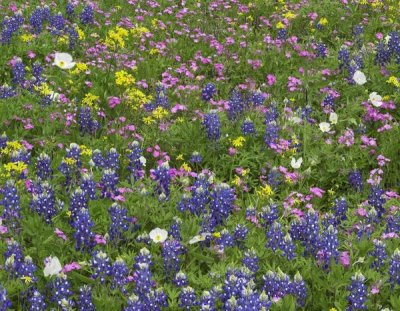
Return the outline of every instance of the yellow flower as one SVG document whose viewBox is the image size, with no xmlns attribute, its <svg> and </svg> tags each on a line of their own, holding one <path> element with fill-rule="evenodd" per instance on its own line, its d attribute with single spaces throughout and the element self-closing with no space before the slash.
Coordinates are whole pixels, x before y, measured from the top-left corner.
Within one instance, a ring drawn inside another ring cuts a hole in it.
<svg viewBox="0 0 400 311">
<path fill-rule="evenodd" d="M 242 176 L 246 176 L 250 171 L 250 169 L 246 169 L 242 170 Z"/>
<path fill-rule="evenodd" d="M 143 120 L 144 123 L 148 125 L 153 123 L 156 121 L 150 116 L 146 117 L 144 117 Z"/>
<path fill-rule="evenodd" d="M 293 19 L 296 15 L 290 11 L 286 12 L 288 13 L 283 14 L 283 18 L 284 17 L 288 19 Z"/>
<path fill-rule="evenodd" d="M 287 184 L 291 184 L 294 182 L 292 180 L 288 175 L 285 180 L 285 181 Z"/>
<path fill-rule="evenodd" d="M 76 30 L 78 34 L 79 40 L 84 40 L 85 38 L 85 34 L 82 29 L 80 29 L 77 25 Z"/>
<path fill-rule="evenodd" d="M 10 162 L 6 164 L 3 165 L 5 170 L 10 173 L 13 172 L 18 173 L 16 174 L 21 174 L 26 168 L 27 170 L 27 164 L 21 161 L 17 161 L 19 162 Z"/>
<path fill-rule="evenodd" d="M 34 86 L 35 91 L 39 92 L 41 95 L 45 96 L 50 95 L 52 91 L 50 89 L 48 84 L 46 83 L 41 83 L 40 85 L 36 86 Z"/>
<path fill-rule="evenodd" d="M 278 29 L 282 29 L 285 28 L 285 25 L 280 21 L 276 24 L 276 28 Z"/>
<path fill-rule="evenodd" d="M 184 154 L 179 154 L 176 158 L 176 160 L 184 160 L 183 155 Z"/>
<path fill-rule="evenodd" d="M 70 71 L 72 75 L 73 74 L 78 74 L 80 73 L 88 70 L 88 68 L 87 64 L 79 62 L 78 62 L 73 70 Z"/>
<path fill-rule="evenodd" d="M 220 238 L 221 237 L 221 233 L 219 232 L 214 232 L 212 235 L 216 238 Z"/>
<path fill-rule="evenodd" d="M 168 115 L 169 114 L 167 110 L 162 107 L 157 107 L 152 113 L 155 118 L 158 119 L 162 119 Z"/>
<path fill-rule="evenodd" d="M 124 70 L 122 70 L 115 73 L 115 81 L 116 85 L 124 86 L 128 86 L 133 84 L 135 83 L 135 79 L 132 75 L 128 73 Z"/>
<path fill-rule="evenodd" d="M 181 168 L 187 172 L 190 172 L 191 170 L 191 169 L 187 163 L 185 161 L 181 166 Z"/>
<path fill-rule="evenodd" d="M 22 279 L 20 280 L 22 280 L 26 283 L 24 284 L 28 284 L 32 282 L 32 278 L 29 276 L 24 276 L 20 278 Z"/>
<path fill-rule="evenodd" d="M 81 155 L 85 155 L 90 156 L 92 155 L 92 150 L 86 146 L 84 145 L 80 145 Z"/>
<path fill-rule="evenodd" d="M 65 158 L 64 161 L 66 164 L 70 166 L 75 164 L 77 161 L 75 159 L 71 158 Z"/>
<path fill-rule="evenodd" d="M 396 87 L 400 88 L 400 83 L 398 79 L 394 76 L 391 76 L 386 82 L 395 86 Z"/>
<path fill-rule="evenodd" d="M 237 174 L 232 182 L 232 184 L 234 184 L 236 186 L 240 186 L 241 180 L 239 176 Z"/>
<path fill-rule="evenodd" d="M 337 309 L 336 308 L 333 308 L 329 309 L 329 311 L 337 311 Z"/>
<path fill-rule="evenodd" d="M 149 53 L 150 55 L 154 55 L 159 53 L 159 50 L 156 48 L 154 48 L 150 50 Z"/>
<path fill-rule="evenodd" d="M 71 211 L 67 211 L 66 214 L 68 218 L 70 218 L 72 214 L 72 212 Z"/>
<path fill-rule="evenodd" d="M 320 19 L 319 22 L 320 25 L 325 26 L 328 24 L 328 20 L 324 17 Z"/>
<path fill-rule="evenodd" d="M 82 103 L 87 105 L 92 108 L 98 109 L 98 107 L 94 102 L 99 100 L 100 98 L 100 97 L 91 93 L 87 93 L 83 99 L 82 98 Z"/>
<path fill-rule="evenodd" d="M 65 36 L 60 36 L 58 39 L 58 44 L 66 44 L 68 41 L 68 36 L 64 35 Z"/>
<path fill-rule="evenodd" d="M 273 195 L 274 195 L 274 193 L 270 185 L 266 184 L 263 188 L 263 186 L 260 187 L 260 190 L 257 191 L 257 194 L 263 197 L 269 197 Z"/>
<path fill-rule="evenodd" d="M 20 37 L 21 41 L 26 43 L 32 41 L 34 38 L 35 37 L 31 34 L 22 34 Z"/>
<path fill-rule="evenodd" d="M 240 136 L 238 137 L 232 141 L 232 145 L 237 148 L 242 147 L 244 143 L 247 140 L 242 136 Z"/>
</svg>

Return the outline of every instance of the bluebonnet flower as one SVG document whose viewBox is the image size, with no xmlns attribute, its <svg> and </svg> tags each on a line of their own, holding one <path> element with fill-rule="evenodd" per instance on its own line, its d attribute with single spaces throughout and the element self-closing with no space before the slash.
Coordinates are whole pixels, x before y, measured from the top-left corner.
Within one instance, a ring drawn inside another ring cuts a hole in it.
<svg viewBox="0 0 400 311">
<path fill-rule="evenodd" d="M 301 112 L 301 118 L 307 120 L 307 122 L 312 123 L 313 121 L 311 117 L 311 115 L 313 111 L 312 107 L 308 105 L 304 106 L 306 107 L 302 107 Z"/>
<path fill-rule="evenodd" d="M 92 276 L 93 279 L 100 279 L 100 283 L 103 284 L 105 283 L 107 277 L 111 275 L 111 267 L 110 260 L 107 254 L 102 251 L 95 251 L 92 255 L 91 261 L 90 261 L 92 269 L 94 269 Z"/>
<path fill-rule="evenodd" d="M 134 268 L 136 269 L 140 269 L 139 264 L 144 264 L 144 263 L 150 266 L 154 265 L 153 264 L 150 251 L 146 248 L 144 247 L 139 251 L 138 255 L 135 256 L 135 261 Z"/>
<path fill-rule="evenodd" d="M 386 224 L 385 233 L 396 232 L 400 232 L 400 215 L 389 215 L 386 219 Z"/>
<path fill-rule="evenodd" d="M 43 23 L 48 20 L 49 20 L 50 14 L 50 10 L 48 6 L 43 6 L 45 7 L 37 7 L 32 13 L 30 17 L 30 24 L 32 28 L 32 32 L 35 34 L 39 34 L 42 32 L 43 28 Z"/>
<path fill-rule="evenodd" d="M 18 194 L 17 188 L 12 180 L 8 180 L 5 185 L 1 190 L 0 188 L 0 194 L 4 196 L 0 202 L 0 206 L 3 206 L 3 212 L 1 217 L 6 225 L 11 229 L 15 230 L 19 226 L 19 222 L 21 217 L 20 210 L 21 209 L 20 204 L 20 198 Z"/>
<path fill-rule="evenodd" d="M 307 296 L 307 288 L 305 283 L 302 277 L 298 271 L 295 276 L 293 281 L 290 285 L 291 289 L 291 294 L 295 296 L 297 299 L 297 305 L 301 307 L 304 307 Z"/>
<path fill-rule="evenodd" d="M 1 23 L 0 41 L 3 45 L 11 43 L 11 39 L 13 35 L 17 33 L 24 22 L 24 18 L 21 12 L 17 12 L 11 17 L 6 16 Z"/>
<path fill-rule="evenodd" d="M 117 258 L 115 262 L 113 264 L 111 268 L 111 273 L 110 273 L 113 278 L 111 286 L 111 289 L 120 289 L 125 295 L 127 292 L 126 285 L 128 281 L 129 270 L 125 262 L 122 258 Z"/>
<path fill-rule="evenodd" d="M 190 310 L 194 307 L 198 305 L 197 297 L 195 291 L 194 293 L 194 289 L 189 286 L 183 288 L 179 294 L 179 307 L 180 307 L 185 310 Z"/>
<path fill-rule="evenodd" d="M 234 189 L 230 188 L 228 184 L 223 183 L 216 185 L 214 190 L 211 194 L 211 200 L 209 206 L 211 217 L 215 222 L 217 224 L 222 224 L 226 220 L 233 210 L 234 206 L 234 202 L 236 198 L 234 193 Z"/>
<path fill-rule="evenodd" d="M 238 245 L 242 245 L 246 239 L 248 232 L 248 230 L 245 225 L 237 224 L 234 231 L 234 235 L 235 243 Z"/>
<path fill-rule="evenodd" d="M 47 306 L 45 302 L 45 298 L 38 290 L 34 289 L 31 292 L 31 293 L 28 298 L 29 308 L 28 310 L 31 311 L 41 311 L 46 310 Z"/>
<path fill-rule="evenodd" d="M 246 251 L 242 260 L 242 264 L 248 268 L 251 272 L 255 273 L 258 271 L 259 267 L 259 259 L 254 249 L 249 249 L 251 250 Z"/>
<path fill-rule="evenodd" d="M 151 102 L 144 105 L 147 112 L 148 111 L 152 111 L 159 107 L 161 107 L 167 110 L 170 106 L 170 102 L 167 95 L 167 91 L 165 87 L 160 83 L 158 83 L 156 87 L 156 94 L 154 102 Z"/>
<path fill-rule="evenodd" d="M 99 149 L 95 149 L 92 153 L 92 160 L 97 167 L 99 168 L 103 168 L 105 164 L 105 160 L 103 156 L 101 151 Z"/>
<path fill-rule="evenodd" d="M 82 163 L 80 159 L 81 153 L 81 151 L 79 145 L 75 143 L 71 143 L 69 147 L 69 148 L 66 149 L 66 158 L 74 159 L 76 162 L 77 167 L 79 167 L 79 169 L 82 165 Z"/>
<path fill-rule="evenodd" d="M 25 79 L 26 72 L 25 68 L 25 64 L 23 63 L 21 59 L 19 59 L 14 65 L 12 69 L 12 83 L 16 85 L 21 85 L 24 83 Z"/>
<path fill-rule="evenodd" d="M 379 240 L 375 240 L 373 241 L 374 245 L 374 249 L 368 254 L 374 258 L 373 262 L 371 264 L 371 268 L 375 268 L 379 269 L 383 266 L 384 266 L 386 260 L 388 256 L 387 257 L 386 247 L 385 243 Z"/>
<path fill-rule="evenodd" d="M 118 175 L 114 170 L 110 169 L 107 169 L 103 171 L 103 175 L 101 179 L 101 183 L 102 187 L 101 192 L 101 197 L 103 198 L 105 197 L 110 198 L 117 194 L 117 185 L 119 181 L 119 179 Z"/>
<path fill-rule="evenodd" d="M 155 190 L 158 195 L 164 194 L 167 199 L 169 198 L 170 192 L 169 186 L 170 184 L 171 176 L 169 172 L 169 166 L 168 162 L 163 163 L 157 167 L 157 169 L 151 171 L 152 174 L 157 182 L 157 185 Z"/>
<path fill-rule="evenodd" d="M 384 205 L 386 201 L 384 197 L 383 198 L 384 192 L 379 186 L 371 186 L 370 191 L 370 193 L 368 197 L 368 203 L 375 208 L 378 218 L 381 218 L 382 216 L 385 212 L 385 210 L 383 206 Z"/>
<path fill-rule="evenodd" d="M 210 101 L 215 93 L 216 93 L 216 89 L 214 84 L 212 83 L 208 83 L 202 91 L 202 92 L 201 96 L 204 101 Z"/>
<path fill-rule="evenodd" d="M 7 133 L 4 133 L 0 135 L 0 149 L 4 149 L 7 145 L 7 143 L 9 140 L 6 134 Z"/>
<path fill-rule="evenodd" d="M 331 95 L 329 94 L 325 96 L 321 105 L 324 110 L 324 111 L 331 112 L 335 110 L 335 106 L 334 97 Z"/>
<path fill-rule="evenodd" d="M 127 168 L 130 174 L 129 178 L 132 178 L 134 182 L 135 181 L 142 179 L 144 175 L 144 168 L 146 164 L 146 160 L 143 156 L 142 150 L 140 147 L 139 142 L 135 141 L 133 141 L 129 146 L 127 157 L 129 159 L 129 163 Z"/>
<path fill-rule="evenodd" d="M 5 310 L 11 309 L 12 305 L 11 301 L 8 299 L 7 295 L 7 291 L 1 284 L 0 286 L 0 310 L 3 311 L 7 311 Z"/>
<path fill-rule="evenodd" d="M 127 306 L 122 310 L 127 311 L 137 311 L 146 310 L 146 308 L 144 304 L 140 301 L 138 296 L 134 294 L 132 294 L 128 299 Z"/>
<path fill-rule="evenodd" d="M 2 86 L 0 86 L 0 99 L 5 99 L 15 97 L 17 94 L 14 88 L 6 84 Z"/>
<path fill-rule="evenodd" d="M 220 139 L 221 135 L 221 123 L 218 115 L 216 110 L 211 110 L 209 113 L 204 116 L 204 119 L 202 123 L 206 130 L 208 139 L 212 141 L 217 141 Z"/>
<path fill-rule="evenodd" d="M 260 213 L 260 217 L 263 219 L 265 226 L 269 226 L 274 223 L 275 220 L 278 219 L 278 211 L 277 204 L 272 203 L 264 207 L 262 207 L 262 212 Z"/>
<path fill-rule="evenodd" d="M 351 61 L 349 52 L 347 48 L 346 47 L 342 47 L 338 52 L 339 69 L 342 71 L 349 68 L 350 66 L 350 61 Z"/>
<path fill-rule="evenodd" d="M 61 13 L 57 13 L 59 14 L 52 15 L 49 20 L 51 29 L 51 33 L 55 35 L 61 35 L 65 25 L 65 21 L 62 14 Z"/>
<path fill-rule="evenodd" d="M 163 243 L 162 248 L 162 252 L 163 264 L 164 272 L 167 277 L 174 278 L 176 274 L 180 269 L 180 265 L 181 261 L 180 256 L 186 252 L 183 246 L 179 241 L 175 240 L 168 240 Z"/>
<path fill-rule="evenodd" d="M 68 34 L 68 38 L 69 48 L 71 50 L 75 49 L 76 46 L 79 40 L 79 35 L 75 27 L 68 26 L 70 27 L 66 27 L 65 32 Z"/>
<path fill-rule="evenodd" d="M 316 47 L 316 54 L 318 57 L 325 58 L 327 55 L 327 47 L 326 45 L 322 43 L 318 43 Z"/>
<path fill-rule="evenodd" d="M 110 169 L 116 171 L 118 171 L 120 167 L 119 160 L 119 154 L 115 148 L 111 148 L 107 154 L 104 160 L 104 168 L 106 169 Z"/>
<path fill-rule="evenodd" d="M 77 310 L 80 311 L 95 311 L 96 309 L 93 303 L 92 296 L 92 290 L 89 286 L 85 285 L 79 288 L 79 296 L 77 304 Z"/>
<path fill-rule="evenodd" d="M 67 278 L 67 277 L 68 276 L 63 273 L 61 273 L 56 276 L 56 278 L 49 284 L 52 295 L 51 300 L 52 301 L 54 302 L 64 310 L 68 310 L 68 307 L 72 307 L 75 305 L 73 299 L 72 301 L 72 297 L 73 293 L 71 289 L 71 285 Z"/>
<path fill-rule="evenodd" d="M 180 226 L 182 222 L 182 220 L 178 217 L 174 217 L 173 222 L 170 227 L 169 234 L 169 236 L 173 237 L 176 240 L 181 241 L 182 239 L 180 232 Z"/>
<path fill-rule="evenodd" d="M 181 271 L 179 271 L 176 275 L 173 281 L 175 285 L 179 287 L 183 287 L 188 285 L 188 282 L 186 274 Z"/>
<path fill-rule="evenodd" d="M 34 274 L 37 269 L 36 265 L 33 262 L 31 257 L 30 256 L 26 256 L 20 266 L 18 270 L 18 274 L 20 278 L 26 282 L 26 283 L 37 282 L 37 278 Z"/>
<path fill-rule="evenodd" d="M 76 242 L 76 250 L 85 251 L 91 251 L 95 244 L 94 238 L 95 236 L 91 229 L 94 225 L 94 224 L 90 217 L 89 212 L 87 208 L 81 208 L 73 219 L 72 223 L 72 227 L 75 229 L 74 238 Z"/>
<path fill-rule="evenodd" d="M 86 192 L 83 192 L 81 188 L 77 188 L 71 195 L 70 200 L 70 205 L 69 210 L 71 214 L 70 219 L 71 217 L 72 221 L 75 219 L 78 213 L 82 208 L 87 209 L 88 209 L 88 199 L 85 193 Z"/>
<path fill-rule="evenodd" d="M 324 231 L 321 237 L 321 248 L 317 255 L 324 263 L 324 267 L 327 269 L 332 259 L 337 263 L 339 255 L 338 248 L 339 243 L 338 238 L 338 230 L 331 225 L 326 229 L 328 230 Z"/>
<path fill-rule="evenodd" d="M 256 92 L 252 92 L 249 99 L 250 99 L 250 102 L 255 106 L 260 106 L 264 104 L 265 98 L 263 93 L 259 91 L 254 91 Z"/>
<path fill-rule="evenodd" d="M 210 292 L 208 291 L 204 291 L 201 296 L 199 301 L 200 311 L 216 311 L 216 305 L 217 297 Z"/>
<path fill-rule="evenodd" d="M 285 29 L 279 29 L 277 33 L 277 38 L 280 40 L 285 40 L 287 35 L 287 30 Z"/>
<path fill-rule="evenodd" d="M 45 182 L 40 185 L 40 189 L 39 193 L 33 195 L 30 205 L 31 209 L 36 211 L 39 215 L 43 217 L 46 223 L 50 224 L 52 222 L 52 218 L 57 214 L 56 199 L 54 191 L 52 187 L 49 183 Z"/>
<path fill-rule="evenodd" d="M 288 235 L 285 236 L 281 228 L 281 227 L 280 223 L 276 222 L 274 222 L 270 227 L 268 232 L 266 234 L 268 241 L 266 245 L 266 247 L 271 248 L 273 252 L 276 252 L 276 250 L 280 249 L 286 257 L 290 260 L 294 258 L 295 256 L 295 247 L 293 242 L 290 236 Z"/>
<path fill-rule="evenodd" d="M 363 190 L 363 183 L 361 174 L 359 170 L 355 170 L 350 172 L 349 171 L 348 179 L 351 186 L 354 189 L 359 192 L 362 192 Z"/>
<path fill-rule="evenodd" d="M 227 111 L 228 115 L 229 120 L 233 120 L 235 119 L 243 113 L 244 109 L 244 100 L 242 95 L 239 90 L 234 89 L 232 92 L 229 102 L 229 107 Z"/>
<path fill-rule="evenodd" d="M 256 132 L 254 124 L 250 119 L 247 119 L 242 123 L 241 127 L 241 131 L 243 134 L 244 135 L 248 135 L 255 134 Z"/>
<path fill-rule="evenodd" d="M 99 130 L 100 126 L 99 122 L 92 117 L 91 108 L 87 107 L 80 107 L 79 110 L 78 118 L 79 130 L 81 134 L 81 135 L 88 134 L 95 134 L 95 132 Z"/>
<path fill-rule="evenodd" d="M 350 293 L 347 299 L 349 303 L 347 309 L 345 310 L 350 311 L 362 310 L 366 309 L 366 307 L 365 303 L 367 298 L 367 288 L 365 284 L 365 277 L 359 272 L 357 272 L 352 278 L 352 282 L 349 288 Z"/>
<path fill-rule="evenodd" d="M 68 1 L 66 5 L 66 13 L 71 19 L 74 15 L 74 12 L 75 8 L 74 4 Z"/>
<path fill-rule="evenodd" d="M 335 214 L 336 221 L 335 222 L 336 224 L 340 224 L 343 221 L 347 219 L 346 213 L 347 211 L 347 203 L 345 199 L 343 198 L 339 198 L 341 199 L 335 199 L 334 203 L 333 210 Z"/>
<path fill-rule="evenodd" d="M 312 209 L 307 212 L 307 213 L 304 218 L 303 227 L 303 239 L 303 243 L 306 247 L 306 253 L 312 254 L 316 254 L 320 239 L 319 231 L 320 231 L 319 227 L 318 214 Z"/>
<path fill-rule="evenodd" d="M 262 289 L 269 297 L 274 299 L 281 298 L 289 294 L 291 289 L 290 286 L 290 281 L 289 277 L 285 274 L 278 268 L 278 273 L 272 271 L 268 271 L 262 278 L 264 282 Z"/>
<path fill-rule="evenodd" d="M 396 249 L 392 255 L 390 261 L 389 266 L 389 270 L 388 272 L 390 277 L 389 282 L 391 283 L 392 287 L 396 285 L 400 285 L 400 250 L 398 249 Z"/>
<path fill-rule="evenodd" d="M 96 192 L 96 182 L 93 180 L 93 176 L 94 175 L 85 173 L 86 174 L 83 174 L 81 183 L 80 187 L 89 200 L 93 200 L 97 199 Z"/>
<path fill-rule="evenodd" d="M 196 163 L 199 164 L 201 163 L 203 159 L 200 153 L 196 152 L 193 152 L 189 161 L 192 163 Z"/>
<path fill-rule="evenodd" d="M 125 232 L 128 230 L 130 222 L 129 223 L 129 219 L 127 216 L 127 210 L 126 208 L 121 206 L 116 203 L 113 203 L 111 207 L 108 209 L 111 220 L 109 231 L 110 240 L 115 241 L 122 240 Z"/>
<path fill-rule="evenodd" d="M 94 23 L 94 14 L 93 7 L 89 5 L 88 5 L 84 7 L 80 15 L 80 20 L 82 24 L 87 25 Z"/>
<path fill-rule="evenodd" d="M 233 247 L 235 244 L 234 238 L 233 237 L 229 232 L 227 229 L 223 229 L 220 233 L 219 239 L 218 237 L 215 242 L 217 246 L 219 246 L 222 250 L 227 247 Z"/>
<path fill-rule="evenodd" d="M 280 129 L 276 122 L 277 121 L 272 121 L 268 123 L 267 122 L 266 126 L 264 138 L 264 141 L 267 147 L 271 148 L 272 146 L 276 144 L 279 137 L 279 131 Z"/>
<path fill-rule="evenodd" d="M 42 74 L 44 69 L 42 65 L 38 62 L 37 61 L 33 63 L 32 68 L 32 75 L 34 78 L 34 83 L 35 85 L 39 85 L 46 80 L 42 77 Z"/>
<path fill-rule="evenodd" d="M 45 180 L 51 178 L 53 172 L 51 166 L 51 158 L 45 153 L 41 153 L 38 158 L 37 160 L 36 167 L 37 172 L 36 174 L 39 179 Z"/>
<path fill-rule="evenodd" d="M 7 250 L 3 253 L 5 263 L 4 266 L 5 271 L 9 272 L 12 276 L 12 277 L 17 278 L 19 275 L 18 271 L 20 271 L 21 266 L 23 262 L 24 257 L 20 246 L 18 242 L 17 242 L 13 240 L 7 242 Z"/>
<path fill-rule="evenodd" d="M 377 64 L 381 66 L 385 66 L 386 65 L 390 62 L 391 56 L 392 54 L 390 50 L 384 43 L 385 42 L 379 42 L 375 49 L 375 57 L 374 61 L 376 65 Z"/>
</svg>

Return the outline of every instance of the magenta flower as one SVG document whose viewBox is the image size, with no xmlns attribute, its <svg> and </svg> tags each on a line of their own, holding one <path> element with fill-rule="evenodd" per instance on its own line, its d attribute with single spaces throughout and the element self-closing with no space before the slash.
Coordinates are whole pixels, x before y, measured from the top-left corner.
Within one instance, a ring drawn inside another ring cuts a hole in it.
<svg viewBox="0 0 400 311">
<path fill-rule="evenodd" d="M 341 252 L 340 259 L 340 264 L 345 267 L 348 267 L 350 264 L 350 257 L 347 251 L 343 252 Z"/>
<path fill-rule="evenodd" d="M 268 85 L 271 86 L 275 84 L 276 82 L 276 77 L 272 74 L 268 74 L 267 77 Z"/>
<path fill-rule="evenodd" d="M 65 241 L 68 239 L 66 235 L 65 236 L 64 232 L 57 228 L 56 227 L 54 232 L 57 236 Z"/>
<path fill-rule="evenodd" d="M 95 242 L 98 244 L 106 245 L 104 244 L 106 244 L 106 240 L 105 239 L 102 235 L 96 234 L 95 238 Z"/>
<path fill-rule="evenodd" d="M 113 109 L 118 105 L 119 105 L 121 101 L 120 102 L 120 98 L 116 97 L 109 97 L 108 100 L 109 107 Z"/>
<path fill-rule="evenodd" d="M 73 262 L 69 264 L 67 264 L 63 267 L 62 272 L 67 273 L 74 270 L 80 270 L 81 268 L 81 267 L 77 262 Z"/>
<path fill-rule="evenodd" d="M 322 198 L 322 197 L 325 192 L 325 191 L 317 187 L 311 187 L 310 190 L 311 193 L 320 198 Z"/>
</svg>

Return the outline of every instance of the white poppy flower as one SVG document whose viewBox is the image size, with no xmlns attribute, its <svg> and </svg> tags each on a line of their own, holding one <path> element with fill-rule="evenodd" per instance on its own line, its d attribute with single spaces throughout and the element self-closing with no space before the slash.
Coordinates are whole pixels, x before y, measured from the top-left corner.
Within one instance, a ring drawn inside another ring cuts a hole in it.
<svg viewBox="0 0 400 311">
<path fill-rule="evenodd" d="M 62 69 L 72 69 L 75 65 L 77 63 L 73 62 L 73 59 L 71 55 L 67 53 L 60 53 L 56 52 L 55 55 L 53 65 L 55 65 Z"/>
<path fill-rule="evenodd" d="M 56 257 L 48 257 L 47 259 L 46 257 L 46 262 L 44 270 L 44 276 L 46 277 L 50 276 L 57 275 L 62 271 L 62 267 L 60 262 L 58 258 Z"/>
<path fill-rule="evenodd" d="M 338 120 L 338 116 L 335 112 L 331 112 L 333 113 L 330 113 L 329 120 L 331 124 L 337 124 Z"/>
<path fill-rule="evenodd" d="M 144 166 L 146 166 L 146 162 L 147 162 L 146 158 L 143 156 L 142 155 L 139 159 L 140 163 Z"/>
<path fill-rule="evenodd" d="M 378 94 L 376 93 L 378 92 L 372 92 L 371 94 L 370 92 L 369 99 L 369 103 L 370 101 L 372 105 L 376 107 L 380 107 L 382 104 L 382 97 Z"/>
<path fill-rule="evenodd" d="M 291 164 L 292 168 L 297 169 L 301 167 L 303 160 L 301 156 L 299 159 L 296 160 L 294 157 L 291 160 Z"/>
<path fill-rule="evenodd" d="M 51 91 L 49 95 L 51 100 L 54 101 L 58 102 L 60 97 L 60 94 L 56 92 L 52 91 Z"/>
<path fill-rule="evenodd" d="M 167 230 L 158 228 L 154 228 L 149 234 L 150 239 L 154 242 L 157 243 L 162 243 L 167 239 L 168 235 L 168 234 Z"/>
<path fill-rule="evenodd" d="M 367 82 L 366 77 L 364 73 L 358 70 L 354 73 L 353 77 L 353 81 L 354 80 L 356 84 L 361 85 L 365 84 Z"/>
<path fill-rule="evenodd" d="M 198 235 L 194 236 L 190 241 L 189 239 L 189 244 L 194 244 L 205 240 L 207 236 L 210 236 L 210 233 L 203 233 L 200 235 Z"/>
<path fill-rule="evenodd" d="M 321 122 L 319 125 L 320 130 L 325 133 L 330 131 L 330 123 L 326 122 Z"/>
</svg>

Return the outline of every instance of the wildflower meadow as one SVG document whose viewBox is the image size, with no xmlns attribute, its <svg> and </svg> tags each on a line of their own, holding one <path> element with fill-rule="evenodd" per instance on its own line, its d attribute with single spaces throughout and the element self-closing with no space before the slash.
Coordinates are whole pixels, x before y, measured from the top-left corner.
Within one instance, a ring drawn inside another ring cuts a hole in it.
<svg viewBox="0 0 400 311">
<path fill-rule="evenodd" d="M 231 311 L 302 310 L 315 311 L 400 310 L 400 49 L 400 1 L 394 0 L 42 0 L 0 0 L 0 310 L 150 311 L 165 310 Z"/>
</svg>

